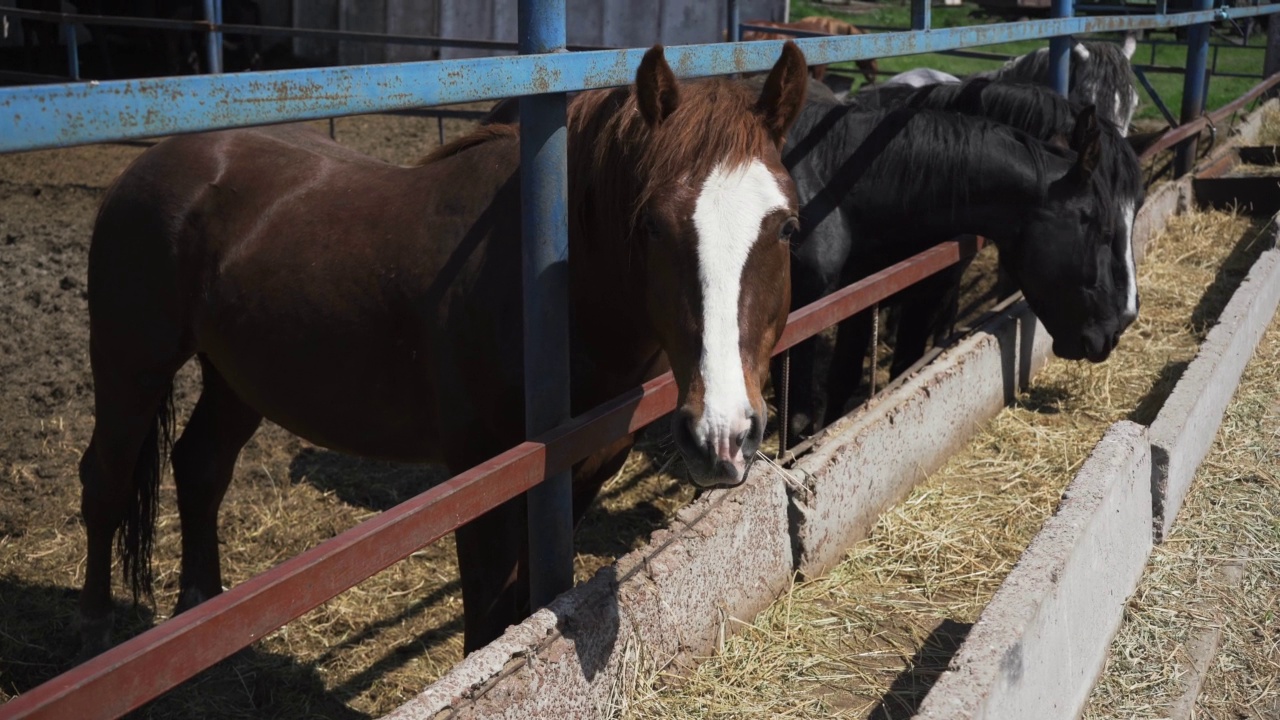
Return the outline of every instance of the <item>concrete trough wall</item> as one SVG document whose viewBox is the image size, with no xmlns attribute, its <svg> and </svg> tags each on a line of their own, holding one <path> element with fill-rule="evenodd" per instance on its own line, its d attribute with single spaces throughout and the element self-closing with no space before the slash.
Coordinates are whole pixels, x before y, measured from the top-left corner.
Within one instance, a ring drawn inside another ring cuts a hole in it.
<svg viewBox="0 0 1280 720">
<path fill-rule="evenodd" d="M 1044 720 L 1077 718 L 1104 664 L 1110 642 L 1121 623 L 1125 601 L 1139 581 L 1151 549 L 1150 449 L 1145 427 L 1124 420 L 1112 426 L 1069 485 L 1058 510 L 1035 537 L 966 638 L 964 644 L 926 698 L 917 716 L 920 720 L 961 720 L 1033 718 Z"/>
<path fill-rule="evenodd" d="M 643 670 L 683 663 L 713 651 L 732 626 L 729 618 L 750 619 L 779 595 L 799 568 L 816 573 L 836 561 L 847 546 L 866 535 L 875 519 L 966 441 L 978 424 L 1000 410 L 1029 372 L 1043 365 L 1049 353 L 1048 335 L 1021 301 L 997 316 L 878 404 L 834 426 L 813 454 L 804 458 L 788 482 L 776 469 L 757 463 L 747 484 L 737 489 L 710 492 L 681 512 L 669 529 L 655 533 L 649 544 L 563 596 L 489 646 L 467 657 L 440 681 L 387 717 L 402 720 L 434 718 L 593 718 L 608 715 L 626 701 L 625 687 Z"/>
<path fill-rule="evenodd" d="M 1208 451 L 1243 370 L 1280 303 L 1280 250 L 1272 249 L 1262 254 L 1211 330 L 1192 363 L 1188 366 L 1151 426 L 1153 469 L 1151 479 L 1154 507 L 1154 531 L 1158 542 L 1168 534 L 1196 471 Z"/>
<path fill-rule="evenodd" d="M 975 335 L 874 406 L 833 424 L 809 453 L 799 459 L 793 469 L 809 490 L 793 498 L 799 570 L 809 575 L 820 574 L 840 561 L 846 549 L 867 535 L 881 513 L 906 496 L 915 485 L 965 445 L 980 424 L 996 414 L 1046 361 L 1050 353 L 1051 339 L 1023 302 L 989 321 L 986 331 Z"/>
</svg>

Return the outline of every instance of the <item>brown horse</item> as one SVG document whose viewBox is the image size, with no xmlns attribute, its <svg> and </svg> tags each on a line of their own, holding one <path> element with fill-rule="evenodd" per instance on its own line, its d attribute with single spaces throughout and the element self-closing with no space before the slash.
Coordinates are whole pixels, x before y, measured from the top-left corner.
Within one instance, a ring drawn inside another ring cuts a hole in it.
<svg viewBox="0 0 1280 720">
<path fill-rule="evenodd" d="M 407 461 L 442 461 L 456 473 L 524 440 L 518 134 L 509 126 L 488 127 L 437 151 L 414 167 L 393 166 L 356 153 L 303 126 L 278 126 L 174 137 L 147 151 L 112 185 L 98 214 L 89 256 L 89 303 L 97 424 L 80 466 L 89 555 L 80 606 L 86 652 L 110 645 L 112 540 L 118 535 L 126 580 L 136 596 L 151 591 L 150 555 L 158 485 L 172 423 L 171 386 L 175 372 L 194 356 L 202 365 L 203 391 L 171 454 L 183 536 L 178 612 L 221 592 L 216 517 L 239 452 L 265 417 L 318 445 L 359 455 Z M 645 54 L 632 87 L 581 94 L 568 113 L 572 406 L 577 414 L 671 368 L 680 390 L 672 431 L 698 485 L 739 484 L 762 436 L 767 411 L 761 392 L 789 306 L 788 237 L 796 230 L 797 197 L 779 150 L 806 97 L 805 58 L 788 42 L 760 94 L 725 78 L 679 84 L 657 46 Z M 465 649 L 473 651 L 528 614 L 525 511 L 523 498 L 502 505 L 457 532 L 465 611 Z M 627 437 L 575 467 L 575 516 L 579 517 L 632 445 Z"/>
<path fill-rule="evenodd" d="M 750 20 L 745 24 L 783 29 L 793 29 L 836 36 L 841 35 L 858 35 L 866 33 L 852 24 L 829 16 L 813 16 L 786 23 L 762 20 Z M 776 40 L 786 40 L 794 36 L 778 33 L 771 33 L 759 31 L 745 31 L 741 37 L 741 41 Z M 878 65 L 876 59 L 855 60 L 867 83 L 875 83 L 878 72 Z M 823 64 L 810 66 L 810 73 L 815 80 L 824 80 L 827 66 Z"/>
</svg>

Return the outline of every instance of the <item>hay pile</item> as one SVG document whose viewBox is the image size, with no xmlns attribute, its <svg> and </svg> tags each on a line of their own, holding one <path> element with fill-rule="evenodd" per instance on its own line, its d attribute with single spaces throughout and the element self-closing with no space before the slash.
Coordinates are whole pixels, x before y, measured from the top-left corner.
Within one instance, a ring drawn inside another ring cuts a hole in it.
<svg viewBox="0 0 1280 720">
<path fill-rule="evenodd" d="M 993 419 L 964 450 L 880 520 L 870 536 L 827 576 L 799 583 L 689 675 L 659 674 L 644 682 L 621 715 L 628 718 L 909 717 L 1023 549 L 1053 511 L 1063 489 L 1109 424 L 1123 418 L 1149 423 L 1263 244 L 1262 228 L 1244 216 L 1210 211 L 1176 218 L 1151 247 L 1139 273 L 1143 313 L 1109 361 L 1097 366 L 1053 360 L 1016 404 Z"/>
<path fill-rule="evenodd" d="M 1274 108 L 1270 108 L 1263 113 L 1261 129 L 1256 144 L 1261 145 L 1280 145 L 1280 109 Z"/>
</svg>

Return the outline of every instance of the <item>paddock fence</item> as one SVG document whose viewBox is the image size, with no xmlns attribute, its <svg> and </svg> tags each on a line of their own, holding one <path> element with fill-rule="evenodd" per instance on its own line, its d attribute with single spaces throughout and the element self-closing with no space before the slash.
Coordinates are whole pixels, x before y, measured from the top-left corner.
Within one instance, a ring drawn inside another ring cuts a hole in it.
<svg viewBox="0 0 1280 720">
<path fill-rule="evenodd" d="M 22 694 L 0 708 L 0 718 L 115 718 L 141 705 L 501 503 L 524 492 L 546 509 L 531 536 L 532 575 L 537 606 L 568 588 L 572 574 L 571 513 L 567 469 L 601 445 L 640 428 L 674 409 L 677 388 L 669 373 L 576 418 L 568 415 L 567 273 L 545 271 L 567 261 L 565 138 L 565 93 L 630 84 L 645 49 L 565 51 L 566 0 L 520 0 L 520 55 L 481 58 L 149 79 L 40 85 L 0 89 L 0 154 L 48 148 L 524 96 L 521 129 L 525 261 L 526 376 L 548 378 L 526 388 L 527 441 Z M 1200 116 L 1209 23 L 1280 12 L 1280 4 L 1212 9 L 1209 0 L 1197 0 L 1194 11 L 1127 16 L 1072 17 L 1070 2 L 1055 2 L 1052 19 L 932 30 L 928 2 L 913 0 L 913 31 L 837 37 L 805 37 L 796 41 L 811 63 L 828 63 L 957 49 L 1050 37 L 1059 74 L 1067 69 L 1067 35 L 1190 26 L 1185 121 Z M 947 241 L 792 314 L 777 353 L 978 251 L 978 240 Z M 665 56 L 679 77 L 687 78 L 769 70 L 780 53 L 781 41 L 670 46 Z M 214 12 L 208 35 L 233 31 Z M 1175 139 L 1184 154 L 1196 139 L 1191 134 Z M 736 28 L 736 3 L 729 2 L 727 27 Z M 553 538 L 553 544 L 538 546 L 533 538 Z"/>
</svg>

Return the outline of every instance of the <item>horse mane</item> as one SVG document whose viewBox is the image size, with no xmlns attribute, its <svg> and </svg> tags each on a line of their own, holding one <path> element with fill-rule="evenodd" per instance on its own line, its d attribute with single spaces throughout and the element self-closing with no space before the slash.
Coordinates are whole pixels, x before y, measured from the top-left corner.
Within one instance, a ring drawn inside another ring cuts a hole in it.
<svg viewBox="0 0 1280 720">
<path fill-rule="evenodd" d="M 869 99 L 853 96 L 851 103 L 903 106 L 952 111 L 988 118 L 1012 126 L 1040 140 L 1065 147 L 1071 136 L 1078 114 L 1084 107 L 1081 103 L 1069 101 L 1049 88 L 1037 84 L 990 80 L 983 77 L 972 77 L 961 83 L 943 83 Z M 1143 190 L 1140 166 L 1131 146 L 1112 123 L 1100 114 L 1099 119 L 1102 147 L 1102 164 L 1099 171 L 1104 182 L 1098 191 L 1121 197 L 1141 197 Z M 1109 43 L 1100 43 L 1120 54 L 1119 48 Z"/>
<path fill-rule="evenodd" d="M 864 208 L 935 207 L 938 213 L 950 215 L 969 204 L 971 196 L 1002 197 L 1036 203 L 1044 201 L 1050 184 L 1050 157 L 1074 161 L 1075 153 L 1050 145 L 1012 127 L 985 118 L 927 109 L 904 108 L 888 111 L 860 112 L 846 105 L 834 110 L 844 114 L 832 124 L 831 108 L 817 123 L 805 123 L 797 138 L 813 127 L 835 141 L 826 144 L 825 157 L 814 157 L 812 162 L 833 166 L 817 174 L 829 180 L 802 212 L 802 223 L 815 227 L 824 215 L 847 201 Z M 788 167 L 799 158 L 787 157 Z"/>
<path fill-rule="evenodd" d="M 424 166 L 462 153 L 467 150 L 495 139 L 518 137 L 519 130 L 517 125 L 495 124 L 481 126 L 464 136 L 436 148 L 413 164 L 417 166 Z"/>
<path fill-rule="evenodd" d="M 754 109 L 758 95 L 739 82 L 719 77 L 680 83 L 678 107 L 656 127 L 650 128 L 639 111 L 634 86 L 582 93 L 568 107 L 568 157 L 571 207 L 585 208 L 588 196 L 601 216 L 611 215 L 629 222 L 625 235 L 629 235 L 642 208 L 661 189 L 684 187 L 693 190 L 691 183 L 706 177 L 722 162 L 734 169 L 777 149 Z"/>
</svg>

